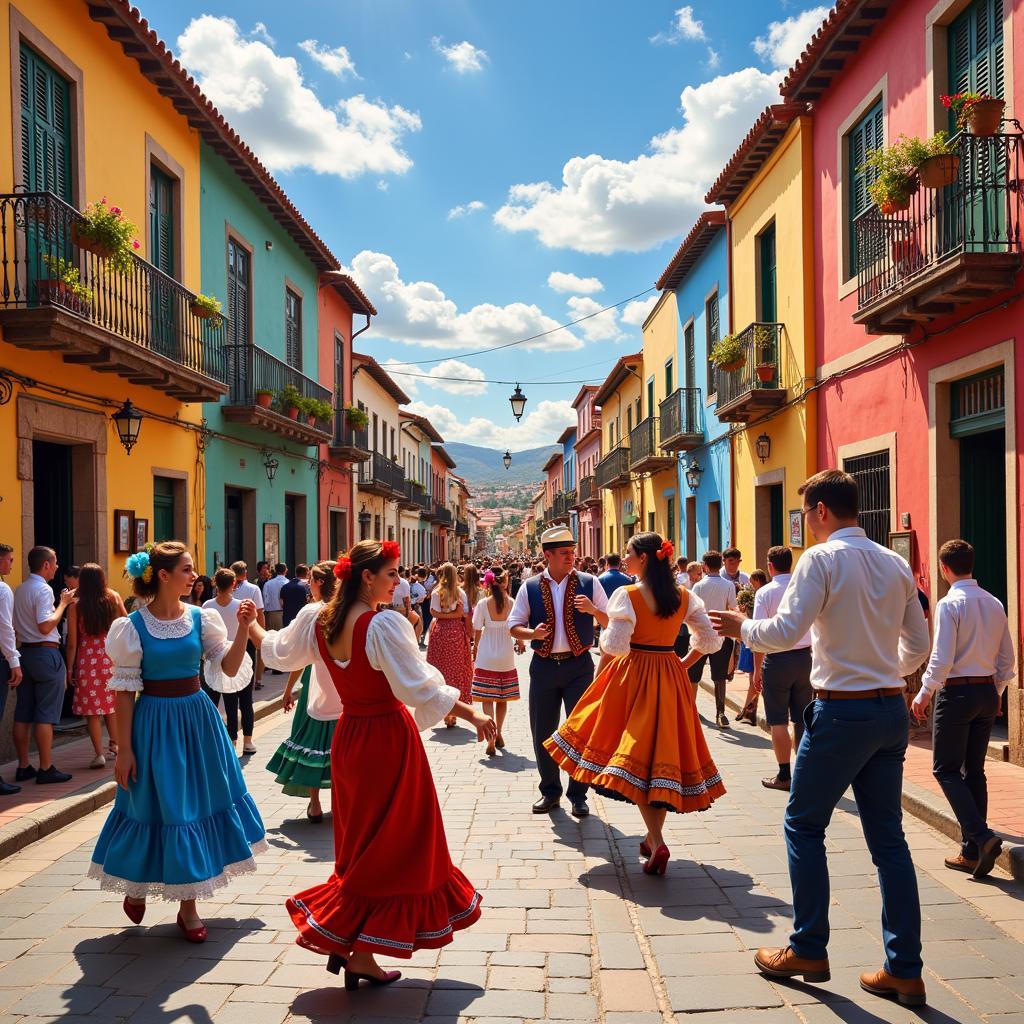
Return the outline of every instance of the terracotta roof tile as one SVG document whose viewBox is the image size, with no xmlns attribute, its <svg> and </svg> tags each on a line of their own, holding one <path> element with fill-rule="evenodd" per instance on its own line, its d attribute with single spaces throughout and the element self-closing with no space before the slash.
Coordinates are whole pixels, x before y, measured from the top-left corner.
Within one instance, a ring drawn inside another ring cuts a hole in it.
<svg viewBox="0 0 1024 1024">
<path fill-rule="evenodd" d="M 408 404 L 411 400 L 387 372 L 373 357 L 363 353 L 352 352 L 354 372 L 363 368 L 372 378 L 400 404 Z"/>
<path fill-rule="evenodd" d="M 631 368 L 642 364 L 643 358 L 642 352 L 624 356 L 619 359 L 595 395 L 594 400 L 596 406 L 600 407 L 604 401 L 607 401 L 631 371 Z"/>
<path fill-rule="evenodd" d="M 351 276 L 340 271 L 329 271 L 321 275 L 321 283 L 333 287 L 355 313 L 371 316 L 377 316 L 377 311 L 359 286 Z"/>
<path fill-rule="evenodd" d="M 656 283 L 657 290 L 674 289 L 689 272 L 703 254 L 719 230 L 725 226 L 726 218 L 723 210 L 710 210 L 702 213 L 684 240 Z"/>
</svg>

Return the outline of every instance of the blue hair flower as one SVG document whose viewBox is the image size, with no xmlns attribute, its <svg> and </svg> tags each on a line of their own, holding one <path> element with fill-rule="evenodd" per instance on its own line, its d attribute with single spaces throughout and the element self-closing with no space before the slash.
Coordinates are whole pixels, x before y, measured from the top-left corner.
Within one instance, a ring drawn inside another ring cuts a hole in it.
<svg viewBox="0 0 1024 1024">
<path fill-rule="evenodd" d="M 134 579 L 141 578 L 150 564 L 149 554 L 143 551 L 133 554 L 127 559 L 125 568 L 128 575 Z"/>
</svg>

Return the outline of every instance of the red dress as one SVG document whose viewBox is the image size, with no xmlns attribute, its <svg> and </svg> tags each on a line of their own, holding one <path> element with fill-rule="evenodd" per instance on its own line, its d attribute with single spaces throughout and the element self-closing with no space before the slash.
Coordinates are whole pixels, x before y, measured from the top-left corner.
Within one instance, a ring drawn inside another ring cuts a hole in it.
<svg viewBox="0 0 1024 1024">
<path fill-rule="evenodd" d="M 115 713 L 115 692 L 106 687 L 113 673 L 113 664 L 107 655 L 105 647 L 106 635 L 95 637 L 88 634 L 79 625 L 78 630 L 78 641 L 74 671 L 74 691 L 72 703 L 72 714 L 87 716 L 104 716 Z"/>
<path fill-rule="evenodd" d="M 352 658 L 345 668 L 338 665 L 327 650 L 320 626 L 316 626 L 317 645 L 344 706 L 332 744 L 332 810 L 336 856 L 335 871 L 327 882 L 304 891 L 285 902 L 299 933 L 298 944 L 318 953 L 347 956 L 359 951 L 409 958 L 416 949 L 441 947 L 451 942 L 454 932 L 471 926 L 480 916 L 480 894 L 451 860 L 433 780 L 418 730 L 406 706 L 395 698 L 385 674 L 373 668 L 366 657 L 366 633 L 374 612 L 366 612 L 356 621 L 352 639 Z"/>
</svg>

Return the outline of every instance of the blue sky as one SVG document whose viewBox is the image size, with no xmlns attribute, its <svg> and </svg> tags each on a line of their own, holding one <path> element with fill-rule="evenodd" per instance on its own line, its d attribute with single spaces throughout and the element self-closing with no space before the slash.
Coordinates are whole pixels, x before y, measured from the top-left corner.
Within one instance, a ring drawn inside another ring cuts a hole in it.
<svg viewBox="0 0 1024 1024">
<path fill-rule="evenodd" d="M 826 13 L 823 7 L 784 0 L 736 0 L 732 3 L 588 0 L 523 0 L 515 5 L 475 0 L 366 0 L 271 3 L 264 0 L 144 0 L 142 11 L 367 292 L 382 315 L 357 344 L 394 369 L 398 380 L 448 439 L 518 449 L 553 441 L 572 417 L 568 406 L 579 384 L 526 384 L 530 381 L 601 380 L 617 357 L 640 347 L 640 326 L 652 295 L 532 343 L 485 355 L 459 356 L 554 328 L 650 288 L 702 207 L 705 190 L 765 104 L 778 101 L 777 82 Z M 516 426 L 506 400 L 512 387 L 483 381 L 519 379 L 528 395 L 527 417 Z M 399 375 L 399 371 L 435 375 L 430 379 Z"/>
</svg>

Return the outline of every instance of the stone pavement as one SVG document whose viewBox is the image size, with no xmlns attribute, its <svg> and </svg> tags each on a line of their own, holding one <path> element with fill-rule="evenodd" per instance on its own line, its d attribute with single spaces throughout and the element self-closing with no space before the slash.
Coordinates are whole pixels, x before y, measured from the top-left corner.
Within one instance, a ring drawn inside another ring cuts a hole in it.
<svg viewBox="0 0 1024 1024">
<path fill-rule="evenodd" d="M 1024 902 L 1004 874 L 982 884 L 941 868 L 951 843 L 913 818 L 905 821 L 921 883 L 929 1007 L 918 1014 L 870 996 L 857 988 L 858 971 L 880 965 L 878 887 L 850 800 L 843 800 L 828 835 L 833 887 L 832 981 L 826 985 L 776 984 L 757 976 L 750 959 L 756 946 L 786 943 L 790 912 L 781 822 L 784 797 L 758 785 L 773 765 L 766 737 L 752 730 L 708 730 L 709 742 L 730 792 L 706 814 L 671 817 L 667 837 L 674 855 L 665 878 L 644 877 L 639 862 L 640 817 L 630 805 L 592 798 L 592 816 L 581 824 L 562 811 L 544 817 L 530 814 L 535 784 L 525 701 L 511 706 L 504 754 L 490 761 L 464 728 L 431 730 L 423 736 L 437 781 L 453 856 L 484 894 L 483 919 L 442 951 L 423 951 L 401 966 L 406 977 L 392 988 L 347 994 L 319 958 L 298 948 L 282 902 L 287 895 L 325 877 L 332 863 L 331 827 L 306 823 L 303 801 L 283 797 L 263 767 L 290 724 L 278 713 L 257 724 L 258 753 L 246 766 L 246 776 L 268 826 L 269 852 L 261 856 L 258 874 L 242 877 L 201 907 L 211 936 L 203 946 L 187 945 L 174 929 L 175 904 L 152 903 L 142 928 L 129 925 L 115 895 L 101 893 L 84 873 L 106 810 L 99 810 L 0 863 L 0 1024 L 101 1021 L 279 1024 L 284 1021 L 514 1024 L 531 1021 L 601 1021 L 607 1024 L 775 1024 L 779 1022 L 1024 1022 Z"/>
</svg>

